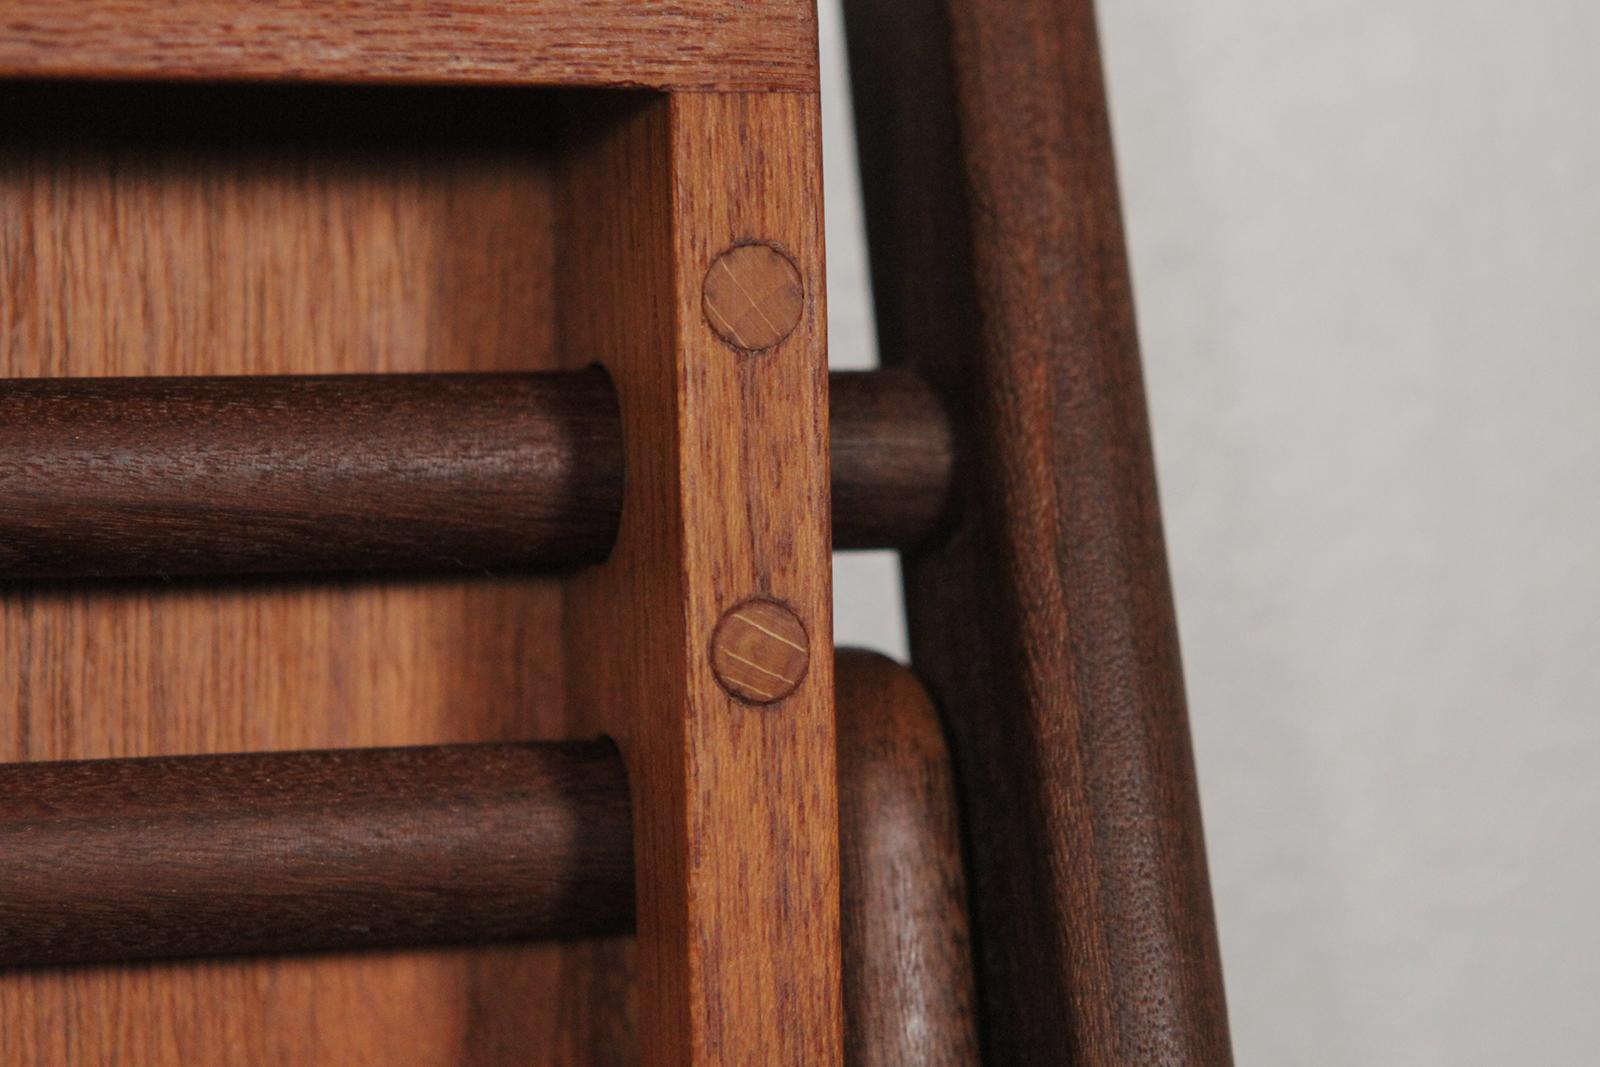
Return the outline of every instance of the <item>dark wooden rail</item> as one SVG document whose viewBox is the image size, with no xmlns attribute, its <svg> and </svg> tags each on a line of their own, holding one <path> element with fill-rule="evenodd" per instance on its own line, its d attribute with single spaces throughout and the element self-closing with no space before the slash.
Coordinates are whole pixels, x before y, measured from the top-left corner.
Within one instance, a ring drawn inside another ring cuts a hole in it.
<svg viewBox="0 0 1600 1067">
<path fill-rule="evenodd" d="M 630 803 L 621 757 L 608 741 L 588 741 L 0 764 L 0 967 L 629 933 L 633 927 L 634 879 Z M 912 672 L 876 654 L 842 649 L 837 662 L 844 982 L 849 1062 L 865 1067 L 908 1063 L 977 1064 L 973 976 L 953 778 L 936 711 Z"/>
<path fill-rule="evenodd" d="M 620 758 L 608 742 L 484 745 L 13 764 L 0 769 L 0 966 L 470 941 L 627 931 L 633 922 L 633 868 L 628 797 Z"/>
<path fill-rule="evenodd" d="M 958 440 L 981 477 L 957 478 L 959 528 L 908 553 L 903 559 L 912 657 L 944 712 L 963 793 L 986 1059 L 1010 1067 L 1119 1067 L 1132 1063 L 1230 1064 L 1226 1010 L 1162 532 L 1092 0 L 850 0 L 845 4 L 879 339 L 886 364 L 914 369 L 949 401 Z"/>
<path fill-rule="evenodd" d="M 486 570 L 565 567 L 604 559 L 614 538 L 624 476 L 617 400 L 602 372 L 567 373 L 9 380 L 0 383 L 0 578 L 216 574 L 346 570 Z M 942 410 L 918 378 L 903 371 L 832 375 L 834 534 L 837 547 L 895 547 L 920 541 L 941 517 L 948 495 L 952 450 Z"/>
</svg>

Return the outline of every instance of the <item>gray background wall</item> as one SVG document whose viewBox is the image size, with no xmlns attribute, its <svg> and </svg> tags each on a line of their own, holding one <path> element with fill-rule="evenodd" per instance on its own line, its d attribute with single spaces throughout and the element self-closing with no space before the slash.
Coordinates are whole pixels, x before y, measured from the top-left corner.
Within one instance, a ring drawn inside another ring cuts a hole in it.
<svg viewBox="0 0 1600 1067">
<path fill-rule="evenodd" d="M 1595 1062 L 1600 1043 L 1600 360 L 1600 10 L 1593 0 L 1204 0 L 1101 0 L 1100 11 L 1236 1049 L 1245 1065 L 1581 1064 Z M 823 3 L 832 347 L 836 365 L 866 365 L 874 355 L 837 11 Z M 838 639 L 904 653 L 891 558 L 838 558 Z"/>
</svg>

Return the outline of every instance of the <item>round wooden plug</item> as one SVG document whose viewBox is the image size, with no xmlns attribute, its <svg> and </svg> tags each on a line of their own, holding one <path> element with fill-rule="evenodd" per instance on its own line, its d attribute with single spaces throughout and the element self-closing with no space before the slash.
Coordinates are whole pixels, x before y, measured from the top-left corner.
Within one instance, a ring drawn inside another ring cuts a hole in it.
<svg viewBox="0 0 1600 1067">
<path fill-rule="evenodd" d="M 746 601 L 725 612 L 714 632 L 711 644 L 711 662 L 716 679 L 730 694 L 749 703 L 769 704 L 782 699 L 794 691 L 803 679 L 809 663 L 809 640 L 804 624 L 789 608 L 773 600 L 759 598 Z"/>
<path fill-rule="evenodd" d="M 805 304 L 804 285 L 798 268 L 782 251 L 766 243 L 747 243 L 734 246 L 716 257 L 703 281 L 703 302 L 706 321 L 725 342 L 742 351 L 757 352 L 773 347 L 786 338 L 799 323 Z"/>
</svg>

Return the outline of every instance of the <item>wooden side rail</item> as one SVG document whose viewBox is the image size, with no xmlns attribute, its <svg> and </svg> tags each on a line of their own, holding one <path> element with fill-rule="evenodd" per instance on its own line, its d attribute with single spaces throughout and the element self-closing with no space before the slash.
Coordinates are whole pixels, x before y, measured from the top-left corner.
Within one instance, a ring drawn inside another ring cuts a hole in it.
<svg viewBox="0 0 1600 1067">
<path fill-rule="evenodd" d="M 623 489 L 622 427 L 614 393 L 601 370 L 550 373 L 191 378 L 17 379 L 0 382 L 0 579 L 386 569 L 472 570 L 570 566 L 604 559 L 615 536 Z M 952 452 L 943 411 L 917 377 L 904 371 L 832 374 L 834 540 L 837 547 L 890 547 L 916 543 L 940 519 L 948 493 Z"/>
<path fill-rule="evenodd" d="M 961 452 L 984 476 L 958 479 L 958 523 L 951 535 L 908 552 L 903 560 L 912 657 L 945 714 L 968 821 L 985 1056 L 1009 1067 L 1118 1067 L 1133 1063 L 1227 1064 L 1232 1060 L 1212 907 L 1092 0 L 851 0 L 845 5 L 879 335 L 885 364 L 916 369 L 950 402 Z"/>
<path fill-rule="evenodd" d="M 634 928 L 634 866 L 628 792 L 621 760 L 611 743 L 601 740 L 8 764 L 0 774 L 0 967 L 628 933 Z M 846 1060 L 855 1067 L 920 1063 L 975 1067 L 978 1061 L 974 982 L 952 773 L 936 711 L 911 671 L 876 654 L 844 649 L 837 663 Z"/>
<path fill-rule="evenodd" d="M 633 925 L 633 863 L 627 790 L 621 762 L 609 742 L 477 745 L 10 764 L 0 772 L 0 966 L 618 933 Z"/>
</svg>

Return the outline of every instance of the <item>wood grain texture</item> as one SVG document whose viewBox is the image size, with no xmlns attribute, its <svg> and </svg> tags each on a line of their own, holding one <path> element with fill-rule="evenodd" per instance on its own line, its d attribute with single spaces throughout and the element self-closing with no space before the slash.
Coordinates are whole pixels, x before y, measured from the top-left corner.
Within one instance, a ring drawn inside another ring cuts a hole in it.
<svg viewBox="0 0 1600 1067">
<path fill-rule="evenodd" d="M 331 82 L 485 83 L 738 90 L 815 88 L 815 6 L 802 0 L 696 0 L 669 3 L 658 0 L 343 0 L 85 0 L 7 0 L 0 42 L 0 77 L 297 80 Z"/>
<path fill-rule="evenodd" d="M 935 393 L 919 376 L 900 367 L 868 372 L 836 372 L 830 375 L 829 442 L 834 548 L 914 547 L 948 527 L 956 481 L 965 475 L 958 468 L 949 416 Z"/>
<path fill-rule="evenodd" d="M 358 948 L 398 944 L 625 933 L 633 930 L 633 861 L 628 794 L 620 755 L 606 742 L 559 742 L 0 764 L 0 967 L 138 958 Z M 877 654 L 842 649 L 837 664 L 845 1061 L 855 1067 L 960 1067 L 978 1062 L 973 977 L 954 784 L 940 723 L 924 689 L 909 670 Z"/>
<path fill-rule="evenodd" d="M 842 1054 L 837 817 L 833 712 L 826 441 L 827 411 L 817 100 L 800 94 L 673 96 L 626 113 L 571 161 L 562 306 L 566 351 L 601 356 L 619 392 L 629 476 L 616 548 L 607 563 L 568 581 L 567 652 L 571 706 L 580 723 L 616 738 L 630 771 L 638 859 L 638 1035 L 644 1062 L 669 1067 L 759 1064 L 838 1065 Z M 722 342 L 703 315 L 703 282 L 715 256 L 752 239 L 779 245 L 798 267 L 809 297 L 793 334 L 762 356 L 741 355 Z M 713 675 L 708 649 L 717 623 L 729 609 L 755 595 L 787 604 L 810 633 L 810 666 L 799 688 L 777 704 L 753 708 L 725 692 Z M 649 707 L 619 722 L 609 709 Z"/>
<path fill-rule="evenodd" d="M 836 657 L 844 941 L 844 982 L 847 1062 L 853 1067 L 978 1067 L 978 1020 L 956 788 L 938 714 L 913 672 L 876 653 L 841 649 Z"/>
<path fill-rule="evenodd" d="M 880 338 L 886 362 L 916 367 L 946 399 L 974 475 L 960 479 L 959 520 L 947 539 L 904 558 L 913 657 L 947 716 L 968 818 L 986 1055 L 1004 1065 L 1228 1063 L 1229 1039 L 1092 6 L 1087 0 L 853 0 L 846 5 Z"/>
<path fill-rule="evenodd" d="M 714 674 L 722 686 L 733 695 L 752 704 L 771 704 L 788 696 L 802 683 L 809 665 L 809 637 L 802 622 L 787 606 L 764 598 L 752 598 L 726 612 L 713 631 L 709 656 Z"/>
<path fill-rule="evenodd" d="M 532 564 L 567 566 L 602 560 L 614 537 L 622 483 L 621 429 L 613 393 L 600 370 L 554 374 L 508 374 L 14 380 L 0 382 L 0 577 L 227 574 L 293 571 L 412 569 L 483 573 Z"/>
<path fill-rule="evenodd" d="M 7 764 L 0 771 L 0 967 L 86 961 L 296 951 L 627 933 L 633 925 L 633 862 L 626 782 L 613 746 L 603 741 L 396 748 Z"/>
<path fill-rule="evenodd" d="M 539 94 L 241 88 L 43 85 L 0 89 L 7 145 L 0 157 L 0 375 L 23 376 L 532 370 L 554 366 L 552 100 Z M 430 581 L 406 578 L 384 582 L 149 583 L 114 587 L 0 587 L 0 759 L 10 761 L 575 737 L 564 727 L 559 588 L 529 579 Z M 556 1019 L 560 990 L 592 981 L 547 946 L 72 969 L 0 976 L 0 1064 L 438 1065 L 558 1063 L 563 1049 L 552 1036 L 582 1022 Z"/>
<path fill-rule="evenodd" d="M 483 573 L 571 567 L 604 559 L 614 540 L 623 487 L 622 428 L 614 393 L 602 372 L 591 369 L 543 373 L 19 379 L 0 380 L 0 579 L 393 570 Z M 830 375 L 835 541 L 853 548 L 916 544 L 937 524 L 948 493 L 953 459 L 943 413 L 916 379 L 893 371 Z"/>
<path fill-rule="evenodd" d="M 727 343 L 741 352 L 762 352 L 782 342 L 798 323 L 804 311 L 806 296 L 798 268 L 781 250 L 761 242 L 736 243 L 712 262 L 702 283 L 702 304 L 708 324 Z"/>
</svg>

